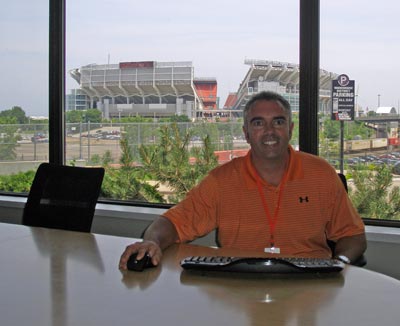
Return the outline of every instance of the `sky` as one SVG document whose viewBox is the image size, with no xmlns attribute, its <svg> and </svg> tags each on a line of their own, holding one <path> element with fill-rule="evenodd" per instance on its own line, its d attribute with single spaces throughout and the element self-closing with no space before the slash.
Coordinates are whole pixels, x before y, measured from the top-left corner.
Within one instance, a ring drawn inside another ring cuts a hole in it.
<svg viewBox="0 0 400 326">
<path fill-rule="evenodd" d="M 266 0 L 255 0 L 248 2 L 233 0 L 172 1 L 154 0 L 147 2 L 132 0 L 67 0 L 66 29 L 67 33 L 66 56 L 66 71 L 93 63 L 101 64 L 131 61 L 189 61 L 193 63 L 195 77 L 216 77 L 218 84 L 218 93 L 221 108 L 230 92 L 236 92 L 250 66 L 244 64 L 245 59 L 271 60 L 299 64 L 299 0 L 270 1 Z M 399 107 L 400 97 L 397 80 L 400 75 L 399 55 L 400 51 L 400 2 L 392 0 L 383 0 L 378 3 L 357 0 L 321 0 L 320 61 L 321 69 L 340 74 L 347 74 L 356 84 L 357 104 L 370 110 L 376 109 L 377 105 Z M 0 90 L 0 111 L 19 105 L 30 116 L 48 116 L 48 0 L 16 0 L 12 1 L 0 0 L 7 9 L 0 12 Z M 79 85 L 67 73 L 66 91 Z"/>
</svg>

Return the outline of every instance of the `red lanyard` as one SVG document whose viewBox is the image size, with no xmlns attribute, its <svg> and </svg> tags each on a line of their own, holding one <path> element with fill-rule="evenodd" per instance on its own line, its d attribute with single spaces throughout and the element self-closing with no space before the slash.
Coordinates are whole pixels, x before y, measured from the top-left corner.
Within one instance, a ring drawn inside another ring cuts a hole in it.
<svg viewBox="0 0 400 326">
<path fill-rule="evenodd" d="M 277 204 L 275 208 L 274 214 L 272 217 L 269 211 L 267 203 L 262 187 L 261 179 L 259 175 L 257 173 L 257 179 L 256 177 L 258 190 L 262 203 L 269 225 L 270 233 L 270 242 L 271 248 L 274 248 L 275 241 L 274 240 L 274 234 L 279 212 L 283 190 L 286 182 L 287 176 L 287 171 L 285 171 L 284 175 L 280 184 L 280 187 L 278 196 L 278 200 Z"/>
</svg>

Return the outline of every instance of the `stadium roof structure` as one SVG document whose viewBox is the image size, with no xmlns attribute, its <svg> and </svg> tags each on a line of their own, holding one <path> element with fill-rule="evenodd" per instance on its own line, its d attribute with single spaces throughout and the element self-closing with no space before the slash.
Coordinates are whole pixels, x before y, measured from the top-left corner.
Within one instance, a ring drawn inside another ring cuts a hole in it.
<svg viewBox="0 0 400 326">
<path fill-rule="evenodd" d="M 70 71 L 70 75 L 80 84 L 81 89 L 85 91 L 90 97 L 95 97 L 99 98 L 107 96 L 112 97 L 122 96 L 123 97 L 139 97 L 139 102 L 143 98 L 147 98 L 151 101 L 158 101 L 161 96 L 164 101 L 168 101 L 170 97 L 175 97 L 184 96 L 195 97 L 193 85 L 193 67 L 191 62 L 166 62 L 142 61 L 140 62 L 122 62 L 118 64 L 105 64 L 103 65 L 91 64 Z"/>
<path fill-rule="evenodd" d="M 250 96 L 263 90 L 271 90 L 283 94 L 299 94 L 299 89 L 300 69 L 298 64 L 275 61 L 251 59 L 245 59 L 244 63 L 250 66 L 248 71 L 238 90 L 236 102 L 232 105 L 232 109 L 240 111 L 248 100 Z M 320 97 L 329 100 L 331 91 L 331 81 L 337 78 L 339 74 L 320 69 Z"/>
<path fill-rule="evenodd" d="M 80 89 L 90 97 L 90 107 L 94 107 L 95 103 L 99 103 L 97 107 L 107 111 L 107 115 L 129 115 L 136 114 L 153 116 L 163 116 L 183 113 L 190 114 L 194 116 L 203 110 L 216 109 L 217 93 L 217 82 L 215 78 L 195 78 L 193 65 L 191 61 L 173 62 L 139 61 L 137 62 L 121 62 L 117 64 L 91 64 L 78 68 L 70 70 L 70 75 L 80 84 Z M 105 105 L 109 108 L 104 109 Z"/>
<path fill-rule="evenodd" d="M 234 105 L 237 100 L 237 94 L 235 93 L 229 93 L 229 94 L 224 105 L 224 109 L 230 108 Z"/>
</svg>

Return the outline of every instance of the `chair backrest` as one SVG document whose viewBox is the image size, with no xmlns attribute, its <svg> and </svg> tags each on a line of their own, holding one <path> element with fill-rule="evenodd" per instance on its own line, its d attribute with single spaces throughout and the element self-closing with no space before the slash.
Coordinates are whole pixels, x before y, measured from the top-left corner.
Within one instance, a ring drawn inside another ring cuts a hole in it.
<svg viewBox="0 0 400 326">
<path fill-rule="evenodd" d="M 342 182 L 345 188 L 346 192 L 348 192 L 348 189 L 347 180 L 344 174 L 340 173 L 338 173 L 338 175 Z"/>
<path fill-rule="evenodd" d="M 365 266 L 367 262 L 365 256 L 363 255 L 362 254 L 359 258 L 352 262 L 352 265 L 358 266 L 360 267 Z M 340 173 L 338 173 L 338 175 L 342 182 L 344 187 L 345 187 L 346 192 L 348 192 L 348 189 L 347 180 L 344 174 Z M 333 256 L 335 255 L 335 251 L 336 243 L 328 240 L 328 244 L 332 250 Z"/>
<path fill-rule="evenodd" d="M 90 232 L 96 204 L 99 196 L 104 175 L 104 168 L 88 168 L 58 165 L 49 163 L 42 163 L 38 168 L 30 190 L 26 204 L 24 208 L 22 223 L 29 226 L 34 226 L 63 229 L 68 230 L 86 232 Z"/>
</svg>

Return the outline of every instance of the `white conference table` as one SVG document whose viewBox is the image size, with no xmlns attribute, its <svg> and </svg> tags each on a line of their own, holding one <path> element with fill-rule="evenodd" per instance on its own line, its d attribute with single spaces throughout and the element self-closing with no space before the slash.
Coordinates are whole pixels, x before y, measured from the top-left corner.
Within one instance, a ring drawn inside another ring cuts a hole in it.
<svg viewBox="0 0 400 326">
<path fill-rule="evenodd" d="M 190 245 L 174 245 L 165 252 L 162 265 L 142 272 L 123 272 L 118 269 L 119 257 L 126 245 L 130 244 L 134 239 L 93 234 L 55 230 L 0 223 L 0 246 L 1 270 L 0 287 L 0 315 L 1 325 L 8 326 L 41 325 L 65 326 L 74 325 L 78 326 L 157 325 L 217 326 L 222 325 L 296 325 L 315 326 L 344 325 L 383 326 L 400 324 L 400 281 L 384 275 L 362 268 L 347 266 L 343 272 L 334 276 L 309 275 L 305 276 L 294 275 L 261 277 L 189 273 L 182 270 L 179 263 L 182 258 L 193 255 L 247 255 L 248 253 Z"/>
</svg>

